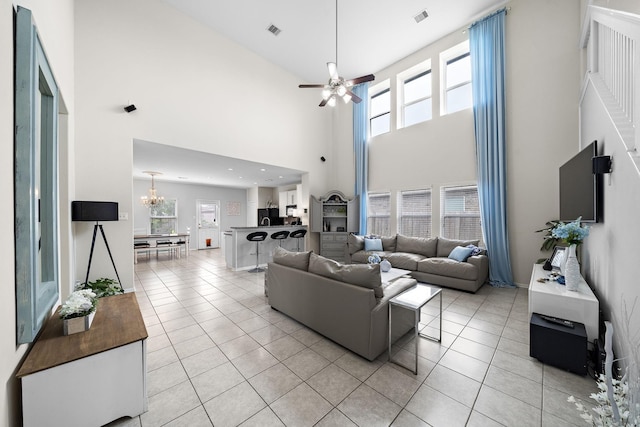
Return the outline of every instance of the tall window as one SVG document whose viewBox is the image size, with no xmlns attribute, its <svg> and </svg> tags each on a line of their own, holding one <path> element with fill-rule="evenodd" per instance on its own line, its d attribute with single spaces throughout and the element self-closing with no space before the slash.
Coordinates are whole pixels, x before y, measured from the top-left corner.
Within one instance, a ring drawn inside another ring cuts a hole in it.
<svg viewBox="0 0 640 427">
<path fill-rule="evenodd" d="M 367 220 L 367 234 L 370 234 L 386 236 L 390 235 L 390 193 L 368 193 Z"/>
<path fill-rule="evenodd" d="M 468 108 L 472 107 L 471 65 L 468 40 L 440 54 L 440 60 L 442 69 L 441 76 L 442 82 L 441 111 L 443 115 L 448 114 Z"/>
<path fill-rule="evenodd" d="M 176 232 L 177 228 L 177 199 L 165 199 L 164 204 L 157 206 L 149 207 L 150 234 L 171 234 Z"/>
<path fill-rule="evenodd" d="M 411 126 L 411 125 L 432 119 L 432 84 L 431 61 L 427 60 L 399 74 L 398 75 L 398 84 L 400 95 L 400 99 L 398 103 L 400 106 L 399 113 L 400 121 L 398 125 L 399 128 Z"/>
<path fill-rule="evenodd" d="M 432 193 L 430 189 L 424 190 L 401 191 L 399 195 L 398 205 L 399 217 L 399 233 L 407 236 L 420 237 L 431 237 L 432 233 L 432 208 L 431 197 Z"/>
<path fill-rule="evenodd" d="M 369 110 L 370 118 L 370 136 L 373 137 L 390 131 L 390 122 L 391 94 L 388 81 L 382 84 L 372 88 L 370 92 L 370 106 Z"/>
<path fill-rule="evenodd" d="M 451 239 L 472 240 L 477 239 L 482 240 L 482 234 L 477 186 L 453 186 L 441 188 L 441 236 L 447 238 Z"/>
</svg>

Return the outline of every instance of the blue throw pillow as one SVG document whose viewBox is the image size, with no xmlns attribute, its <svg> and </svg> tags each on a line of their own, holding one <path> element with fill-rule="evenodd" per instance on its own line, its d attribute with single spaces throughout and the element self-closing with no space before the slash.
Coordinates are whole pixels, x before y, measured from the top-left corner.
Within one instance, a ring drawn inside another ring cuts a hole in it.
<svg viewBox="0 0 640 427">
<path fill-rule="evenodd" d="M 364 241 L 364 250 L 367 251 L 383 251 L 382 240 L 380 239 L 375 239 L 365 238 Z"/>
<path fill-rule="evenodd" d="M 449 259 L 453 259 L 457 261 L 462 262 L 466 261 L 473 251 L 473 249 L 468 247 L 456 246 L 451 252 L 448 257 Z"/>
<path fill-rule="evenodd" d="M 472 250 L 471 256 L 483 255 L 486 254 L 486 250 L 482 248 L 480 248 L 474 245 L 471 244 L 466 246 L 467 248 L 471 248 Z"/>
</svg>

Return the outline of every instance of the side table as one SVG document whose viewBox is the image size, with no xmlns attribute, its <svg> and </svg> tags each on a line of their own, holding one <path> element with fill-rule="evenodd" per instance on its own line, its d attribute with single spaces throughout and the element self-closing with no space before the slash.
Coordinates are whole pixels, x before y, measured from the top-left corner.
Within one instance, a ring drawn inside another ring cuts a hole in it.
<svg viewBox="0 0 640 427">
<path fill-rule="evenodd" d="M 392 308 L 396 306 L 413 311 L 415 320 L 414 331 L 415 353 L 415 367 L 413 370 L 414 375 L 417 375 L 418 369 L 418 337 L 420 336 L 433 341 L 440 342 L 442 335 L 442 289 L 435 286 L 423 284 L 419 284 L 405 291 L 389 300 L 389 335 L 388 339 L 389 343 L 388 352 L 389 361 L 409 369 L 393 360 L 391 354 Z M 437 338 L 419 332 L 420 314 L 422 307 L 438 295 L 440 296 L 439 301 L 439 335 Z"/>
</svg>

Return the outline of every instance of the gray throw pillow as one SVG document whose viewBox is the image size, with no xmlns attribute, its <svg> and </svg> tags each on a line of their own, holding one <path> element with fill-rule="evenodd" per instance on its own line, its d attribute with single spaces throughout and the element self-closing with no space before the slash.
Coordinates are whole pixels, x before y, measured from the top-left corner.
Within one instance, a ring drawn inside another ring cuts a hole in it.
<svg viewBox="0 0 640 427">
<path fill-rule="evenodd" d="M 397 243 L 396 242 L 396 236 L 392 236 L 394 237 L 381 237 L 384 252 L 395 252 Z"/>
<path fill-rule="evenodd" d="M 376 298 L 382 298 L 383 294 L 383 290 L 381 282 L 380 269 L 380 264 L 349 264 L 347 265 L 342 265 L 341 272 L 343 282 L 373 289 Z"/>
<path fill-rule="evenodd" d="M 308 271 L 309 267 L 310 251 L 306 252 L 291 252 L 284 249 L 280 247 L 276 247 L 273 253 L 273 262 L 282 265 L 294 268 L 301 270 Z"/>
<path fill-rule="evenodd" d="M 349 251 L 352 256 L 355 252 L 365 249 L 364 248 L 364 236 L 361 236 L 353 234 L 349 234 L 347 240 Z"/>
<path fill-rule="evenodd" d="M 316 274 L 339 281 L 342 281 L 341 272 L 341 265 L 339 262 L 311 253 L 309 259 L 309 267 L 308 272 Z"/>
<path fill-rule="evenodd" d="M 432 257 L 436 256 L 437 238 L 426 238 L 410 237 L 399 234 L 397 236 L 396 252 L 413 253 L 422 255 L 428 257 Z"/>
<path fill-rule="evenodd" d="M 448 257 L 452 250 L 457 246 L 462 246 L 464 247 L 470 245 L 478 245 L 479 240 L 452 240 L 440 237 L 437 240 L 437 257 Z"/>
</svg>

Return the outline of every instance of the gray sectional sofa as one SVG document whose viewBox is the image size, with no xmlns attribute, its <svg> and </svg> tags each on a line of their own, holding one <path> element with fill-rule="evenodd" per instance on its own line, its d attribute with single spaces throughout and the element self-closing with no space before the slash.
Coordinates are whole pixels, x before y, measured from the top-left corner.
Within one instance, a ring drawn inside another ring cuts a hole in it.
<svg viewBox="0 0 640 427">
<path fill-rule="evenodd" d="M 388 348 L 388 300 L 416 284 L 416 280 L 408 277 L 399 278 L 389 283 L 381 284 L 379 265 L 346 265 L 309 252 L 289 252 L 281 248 L 276 248 L 273 255 L 273 261 L 268 264 L 265 281 L 269 303 L 271 307 L 287 315 L 337 343 L 369 360 L 373 360 Z M 413 327 L 414 317 L 413 311 L 394 310 L 392 341 L 398 339 Z"/>
<path fill-rule="evenodd" d="M 480 248 L 476 251 L 477 255 L 471 255 L 463 261 L 450 258 L 455 248 L 471 245 L 478 245 L 478 240 L 463 241 L 459 240 L 452 240 L 438 237 L 428 238 L 407 237 L 400 234 L 392 237 L 380 237 L 382 245 L 382 250 L 367 251 L 365 247 L 365 237 L 351 234 L 348 238 L 345 254 L 348 263 L 367 263 L 370 255 L 377 253 L 380 257 L 389 261 L 393 267 L 411 270 L 411 276 L 419 281 L 445 287 L 471 292 L 475 292 L 486 282 L 488 277 L 489 265 L 486 251 Z"/>
</svg>

